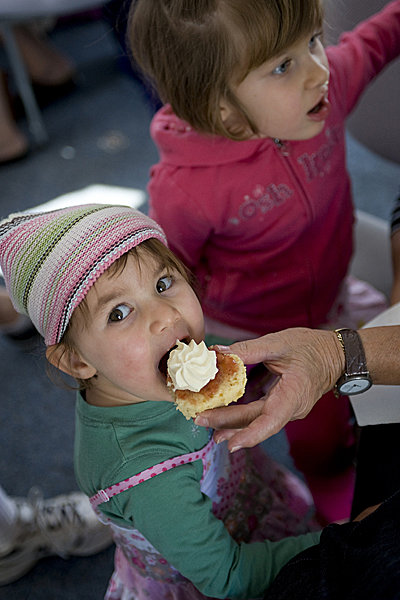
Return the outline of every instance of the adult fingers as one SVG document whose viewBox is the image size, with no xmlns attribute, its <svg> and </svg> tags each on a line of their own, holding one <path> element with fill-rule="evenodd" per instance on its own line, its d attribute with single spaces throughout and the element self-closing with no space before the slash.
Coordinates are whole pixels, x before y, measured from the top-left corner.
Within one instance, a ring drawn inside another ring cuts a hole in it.
<svg viewBox="0 0 400 600">
<path fill-rule="evenodd" d="M 216 429 L 236 429 L 245 427 L 255 419 L 262 411 L 264 401 L 261 399 L 247 404 L 234 404 L 224 407 L 206 410 L 198 415 L 195 420 L 196 424 L 201 426 L 210 427 Z"/>
<path fill-rule="evenodd" d="M 259 338 L 249 340 L 236 342 L 229 346 L 215 346 L 216 349 L 222 352 L 236 354 L 242 359 L 245 364 L 255 364 L 266 361 L 268 356 L 268 352 L 266 346 L 266 341 L 263 339 L 268 336 L 263 336 Z"/>
</svg>

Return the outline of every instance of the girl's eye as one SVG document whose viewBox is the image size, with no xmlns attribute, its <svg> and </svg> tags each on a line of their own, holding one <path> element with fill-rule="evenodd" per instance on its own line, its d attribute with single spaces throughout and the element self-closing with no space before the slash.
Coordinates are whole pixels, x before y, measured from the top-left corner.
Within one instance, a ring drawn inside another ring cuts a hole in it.
<svg viewBox="0 0 400 600">
<path fill-rule="evenodd" d="M 109 317 L 109 321 L 112 322 L 116 322 L 124 320 L 130 313 L 131 312 L 131 308 L 126 305 L 122 304 L 117 306 L 110 312 Z"/>
<path fill-rule="evenodd" d="M 288 59 L 286 60 L 273 70 L 273 74 L 280 75 L 286 73 L 290 65 L 291 61 L 292 60 Z"/>
<path fill-rule="evenodd" d="M 173 282 L 173 278 L 170 276 L 164 276 L 157 281 L 156 288 L 157 292 L 161 294 L 167 290 L 171 287 Z"/>
<path fill-rule="evenodd" d="M 315 47 L 318 41 L 320 41 L 321 35 L 322 37 L 322 32 L 317 32 L 311 37 L 309 42 L 309 46 L 311 49 Z"/>
</svg>

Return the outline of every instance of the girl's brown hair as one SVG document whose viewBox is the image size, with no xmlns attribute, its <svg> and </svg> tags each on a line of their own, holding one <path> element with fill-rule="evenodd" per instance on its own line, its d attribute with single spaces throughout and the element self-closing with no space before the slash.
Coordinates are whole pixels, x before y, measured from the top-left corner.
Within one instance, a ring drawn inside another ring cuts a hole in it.
<svg viewBox="0 0 400 600">
<path fill-rule="evenodd" d="M 128 36 L 133 58 L 143 73 L 155 87 L 162 101 L 170 103 L 176 115 L 203 133 L 216 134 L 235 139 L 244 139 L 244 130 L 250 128 L 256 134 L 255 127 L 234 95 L 231 86 L 240 83 L 251 70 L 280 54 L 300 39 L 318 28 L 322 28 L 323 14 L 320 0 L 133 0 L 129 19 Z M 245 122 L 242 133 L 229 131 L 221 119 L 221 100 L 229 103 Z"/>
</svg>

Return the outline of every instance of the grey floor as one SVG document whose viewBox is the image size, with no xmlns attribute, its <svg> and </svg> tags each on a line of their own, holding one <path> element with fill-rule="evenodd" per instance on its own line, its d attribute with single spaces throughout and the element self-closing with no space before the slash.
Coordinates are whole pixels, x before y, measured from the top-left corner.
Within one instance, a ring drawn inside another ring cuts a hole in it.
<svg viewBox="0 0 400 600">
<path fill-rule="evenodd" d="M 70 95 L 47 106 L 42 112 L 51 141 L 44 148 L 34 148 L 26 159 L 12 165 L 0 166 L 0 217 L 43 203 L 63 194 L 80 190 L 94 184 L 100 184 L 145 190 L 149 167 L 157 160 L 157 153 L 149 137 L 149 125 L 152 113 L 151 107 L 140 85 L 120 67 L 120 50 L 108 26 L 103 21 L 75 21 L 58 27 L 53 34 L 54 43 L 76 61 L 79 75 L 77 87 Z M 0 335 L 0 373 L 1 383 L 0 434 L 0 483 L 12 495 L 25 496 L 31 486 L 40 485 L 46 497 L 70 491 L 76 488 L 72 464 L 74 393 L 57 388 L 46 375 L 43 348 L 40 343 L 15 343 Z M 11 585 L 0 587 L 0 599 L 15 600 L 97 600 L 102 598 L 112 569 L 113 548 L 94 557 L 65 560 L 53 558 L 43 560 L 27 575 Z M 392 204 L 400 189 L 400 166 L 378 157 L 349 137 L 348 163 L 352 176 L 357 207 L 385 219 L 389 218 Z M 282 440 L 272 441 L 269 446 L 273 453 L 282 452 Z M 22 120 L 21 127 L 26 128 L 26 123 Z"/>
</svg>

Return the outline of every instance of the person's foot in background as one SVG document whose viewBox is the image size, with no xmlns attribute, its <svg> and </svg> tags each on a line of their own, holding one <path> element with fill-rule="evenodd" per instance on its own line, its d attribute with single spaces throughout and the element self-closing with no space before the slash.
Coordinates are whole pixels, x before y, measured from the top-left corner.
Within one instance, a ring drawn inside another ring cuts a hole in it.
<svg viewBox="0 0 400 600">
<path fill-rule="evenodd" d="M 48 87 L 53 87 L 62 86 L 70 82 L 75 77 L 76 69 L 72 61 L 55 47 L 45 33 L 40 33 L 28 26 L 20 26 L 15 28 L 15 38 L 29 75 L 33 84 Z"/>
<path fill-rule="evenodd" d="M 31 488 L 27 498 L 15 498 L 3 494 L 3 515 L 7 507 L 11 521 L 7 527 L 8 535 L 0 535 L 0 586 L 5 585 L 17 580 L 25 574 L 41 559 L 50 556 L 59 556 L 66 559 L 71 556 L 89 556 L 97 553 L 111 545 L 112 539 L 110 528 L 104 525 L 99 521 L 90 505 L 88 498 L 82 492 L 73 492 L 44 500 L 39 488 Z"/>
<path fill-rule="evenodd" d="M 75 73 L 75 67 L 71 60 L 56 49 L 44 32 L 40 33 L 29 26 L 19 26 L 14 28 L 15 39 L 33 86 L 39 105 L 46 96 L 51 101 L 53 97 L 63 95 L 72 86 Z M 8 163 L 25 157 L 29 148 L 29 142 L 27 138 L 17 125 L 14 114 L 17 103 L 12 100 L 5 74 L 1 72 L 0 79 L 0 165 Z"/>
</svg>

